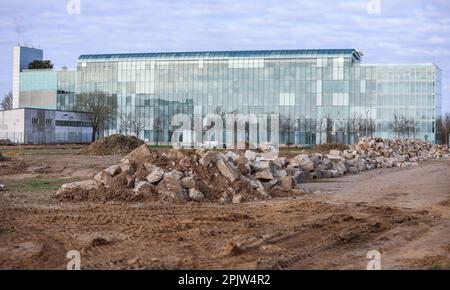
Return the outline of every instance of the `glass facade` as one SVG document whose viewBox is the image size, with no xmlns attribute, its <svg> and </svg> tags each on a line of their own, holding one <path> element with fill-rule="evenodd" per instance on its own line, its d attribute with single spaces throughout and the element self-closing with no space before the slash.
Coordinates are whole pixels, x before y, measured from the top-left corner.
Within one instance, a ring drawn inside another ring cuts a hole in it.
<svg viewBox="0 0 450 290">
<path fill-rule="evenodd" d="M 50 92 L 56 91 L 57 87 L 57 81 L 56 83 L 57 76 L 57 72 L 50 70 L 26 70 L 20 73 L 20 92 L 37 91 L 52 91 Z"/>
<path fill-rule="evenodd" d="M 76 80 L 77 72 L 75 71 L 67 70 L 58 71 L 57 78 L 57 108 L 60 110 L 72 111 L 75 110 L 75 98 L 76 92 L 77 78 Z"/>
<path fill-rule="evenodd" d="M 393 65 L 359 65 L 354 67 L 355 72 L 359 70 L 355 75 L 355 80 L 362 76 L 358 74 L 365 74 L 366 86 L 365 93 L 355 94 L 355 96 L 372 101 L 369 108 L 371 116 L 376 120 L 376 135 L 385 138 L 393 138 L 398 137 L 398 133 L 394 132 L 392 126 L 394 115 L 403 116 L 407 119 L 414 122 L 413 128 L 406 135 L 406 137 L 435 141 L 435 120 L 441 113 L 441 71 L 434 65 L 427 64 L 401 65 L 391 64 Z"/>
<path fill-rule="evenodd" d="M 383 137 L 405 137 L 435 140 L 434 122 L 440 111 L 440 69 L 432 64 L 384 65 L 361 64 L 359 53 L 352 49 L 328 50 L 247 51 L 225 52 L 148 53 L 138 54 L 81 55 L 77 63 L 77 70 L 58 72 L 57 81 L 57 110 L 71 110 L 76 102 L 77 94 L 101 91 L 113 97 L 112 105 L 118 116 L 109 123 L 103 134 L 108 135 L 121 132 L 121 117 L 128 114 L 142 121 L 144 127 L 139 137 L 149 142 L 169 142 L 174 129 L 170 124 L 173 116 L 180 113 L 192 116 L 196 113 L 205 116 L 211 113 L 222 115 L 235 113 L 246 114 L 279 114 L 280 135 L 279 140 L 281 144 L 316 144 L 331 141 L 350 143 L 359 136 L 368 134 Z M 399 116 L 413 124 L 406 132 L 395 130 L 395 116 Z"/>
<path fill-rule="evenodd" d="M 41 109 L 56 109 L 57 80 L 58 72 L 51 70 L 25 70 L 19 73 L 20 82 L 20 86 L 18 104 L 19 107 L 25 107 Z"/>
</svg>

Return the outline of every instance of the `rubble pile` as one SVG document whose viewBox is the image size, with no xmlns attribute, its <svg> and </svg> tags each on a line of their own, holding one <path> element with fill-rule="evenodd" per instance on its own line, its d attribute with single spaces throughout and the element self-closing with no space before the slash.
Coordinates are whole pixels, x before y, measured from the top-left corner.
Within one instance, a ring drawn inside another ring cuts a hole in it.
<svg viewBox="0 0 450 290">
<path fill-rule="evenodd" d="M 227 203 L 240 203 L 245 201 L 267 199 L 272 197 L 303 193 L 298 185 L 309 180 L 342 176 L 347 173 L 355 173 L 376 168 L 403 167 L 413 166 L 422 160 L 448 158 L 450 151 L 446 146 L 434 145 L 422 141 L 406 140 L 387 140 L 371 138 L 362 138 L 357 144 L 351 145 L 345 150 L 330 150 L 328 154 L 300 154 L 292 158 L 279 157 L 275 148 L 264 142 L 256 151 L 246 150 L 240 153 L 230 151 L 186 150 L 152 151 L 145 144 L 139 147 L 123 158 L 119 164 L 111 166 L 97 174 L 93 180 L 81 181 L 64 185 L 57 191 L 57 197 L 61 200 L 169 200 L 173 202 L 204 201 Z"/>
<path fill-rule="evenodd" d="M 151 150 L 144 144 L 123 158 L 119 164 L 111 166 L 97 174 L 93 180 L 75 182 L 63 185 L 57 192 L 57 197 L 62 200 L 168 200 L 177 202 L 196 201 L 207 201 L 227 203 L 231 202 L 236 203 L 252 200 L 260 200 L 301 191 L 295 189 L 296 184 L 300 183 L 304 180 L 303 170 L 298 167 L 289 167 L 287 158 L 278 158 L 274 147 L 263 143 L 258 153 L 247 150 L 244 155 L 230 151 L 226 152 L 202 150 L 170 150 L 165 152 L 158 150 Z"/>
<path fill-rule="evenodd" d="M 444 145 L 435 145 L 419 140 L 394 140 L 377 138 L 363 137 L 355 144 L 351 145 L 345 150 L 330 150 L 328 154 L 324 154 L 316 153 L 312 155 L 301 154 L 293 158 L 290 162 L 298 162 L 305 171 L 309 171 L 309 176 L 313 179 L 338 177 L 348 173 L 354 174 L 363 171 L 378 168 L 404 167 L 417 166 L 419 162 L 432 159 L 437 159 L 448 158 L 450 155 L 450 150 Z"/>
</svg>

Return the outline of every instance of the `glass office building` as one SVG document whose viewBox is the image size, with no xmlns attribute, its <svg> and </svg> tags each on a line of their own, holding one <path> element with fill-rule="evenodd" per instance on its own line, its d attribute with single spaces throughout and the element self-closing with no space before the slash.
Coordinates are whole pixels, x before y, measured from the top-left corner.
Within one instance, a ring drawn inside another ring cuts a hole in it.
<svg viewBox="0 0 450 290">
<path fill-rule="evenodd" d="M 361 64 L 361 54 L 352 49 L 331 50 L 244 51 L 225 52 L 148 53 L 140 54 L 81 55 L 77 65 L 77 89 L 79 93 L 101 91 L 113 96 L 118 115 L 129 113 L 147 122 L 141 137 L 150 142 L 170 140 L 173 130 L 170 125 L 171 117 L 178 113 L 190 114 L 199 112 L 204 116 L 209 113 L 280 114 L 280 144 L 313 144 L 325 142 L 331 138 L 339 142 L 352 142 L 358 135 L 367 134 L 383 137 L 405 137 L 435 140 L 435 121 L 440 112 L 440 69 L 434 64 L 377 65 Z M 408 120 L 411 125 L 407 131 L 396 129 L 395 117 Z M 104 134 L 118 133 L 120 120 L 114 120 Z M 363 130 L 354 129 L 356 123 L 365 123 L 372 124 L 363 126 Z"/>
<path fill-rule="evenodd" d="M 150 53 L 82 55 L 78 59 L 76 71 L 57 72 L 57 110 L 72 110 L 77 102 L 77 95 L 92 92 L 103 92 L 112 97 L 111 105 L 118 114 L 107 126 L 102 136 L 121 132 L 121 117 L 129 114 L 145 123 L 139 137 L 149 142 L 169 142 L 174 129 L 170 124 L 173 116 L 180 113 L 189 115 L 198 114 L 205 116 L 210 113 L 220 114 L 279 114 L 279 143 L 284 144 L 317 144 L 332 141 L 350 143 L 360 136 L 369 135 L 390 138 L 398 137 L 413 138 L 435 141 L 435 121 L 441 110 L 441 71 L 435 64 L 365 64 L 361 62 L 362 54 L 354 49 L 328 49 L 324 50 L 296 50 Z M 399 119 L 409 124 L 406 129 L 399 130 Z"/>
</svg>

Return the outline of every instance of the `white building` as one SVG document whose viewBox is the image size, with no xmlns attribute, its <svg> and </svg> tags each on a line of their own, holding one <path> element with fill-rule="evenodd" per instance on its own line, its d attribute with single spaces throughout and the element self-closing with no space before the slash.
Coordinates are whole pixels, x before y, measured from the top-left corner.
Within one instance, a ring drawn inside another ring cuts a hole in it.
<svg viewBox="0 0 450 290">
<path fill-rule="evenodd" d="M 13 52 L 13 110 L 0 111 L 0 139 L 8 139 L 19 144 L 41 144 L 64 143 L 90 143 L 92 136 L 92 129 L 88 114 L 69 111 L 60 108 L 56 110 L 58 87 L 57 89 L 58 75 L 65 76 L 68 71 L 40 70 L 28 70 L 28 64 L 35 60 L 43 60 L 43 50 L 39 49 L 20 46 L 15 46 Z"/>
<path fill-rule="evenodd" d="M 88 116 L 85 114 L 74 112 L 43 109 L 23 108 L 0 111 L 0 139 L 8 139 L 19 144 L 43 144 L 66 143 L 90 143 L 92 136 L 92 128 Z"/>
</svg>

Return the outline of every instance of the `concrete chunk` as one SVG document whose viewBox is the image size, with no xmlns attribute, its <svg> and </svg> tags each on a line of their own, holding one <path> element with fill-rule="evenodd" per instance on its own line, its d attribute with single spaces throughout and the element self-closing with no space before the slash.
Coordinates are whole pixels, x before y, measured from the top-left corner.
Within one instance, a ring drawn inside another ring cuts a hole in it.
<svg viewBox="0 0 450 290">
<path fill-rule="evenodd" d="M 263 181 L 269 181 L 273 179 L 274 179 L 274 177 L 271 170 L 269 169 L 264 169 L 257 172 L 256 171 L 255 177 L 260 180 Z"/>
<path fill-rule="evenodd" d="M 130 153 L 124 158 L 122 163 L 126 163 L 126 160 L 131 163 L 137 163 L 143 161 L 141 160 L 145 160 L 146 157 L 151 156 L 151 152 L 147 145 L 145 144 L 142 145 Z"/>
<path fill-rule="evenodd" d="M 200 159 L 199 162 L 202 166 L 207 166 L 217 157 L 217 153 L 216 153 L 212 151 L 207 151 L 207 152 L 202 154 Z"/>
<path fill-rule="evenodd" d="M 187 195 L 186 191 L 182 188 L 180 180 L 176 178 L 174 174 L 165 174 L 162 180 L 158 183 L 157 188 L 158 192 L 164 197 L 172 198 L 173 199 L 182 201 L 187 199 Z"/>
<path fill-rule="evenodd" d="M 150 183 L 155 184 L 159 182 L 163 177 L 164 175 L 164 171 L 160 168 L 156 166 L 152 165 L 151 166 L 146 164 L 148 166 L 144 166 L 146 167 L 147 172 L 150 172 L 148 176 L 147 174 L 146 180 Z"/>
<path fill-rule="evenodd" d="M 218 160 L 216 162 L 217 167 L 222 175 L 226 178 L 232 182 L 238 179 L 239 178 L 239 174 L 238 170 L 225 160 L 225 158 L 221 157 L 222 158 L 218 158 Z"/>
<path fill-rule="evenodd" d="M 105 169 L 105 173 L 106 171 L 110 176 L 114 176 L 120 173 L 121 172 L 121 168 L 120 165 L 113 165 Z"/>
<path fill-rule="evenodd" d="M 202 201 L 204 198 L 204 194 L 197 189 L 195 188 L 190 188 L 189 191 L 189 199 L 193 200 L 194 201 Z"/>
<path fill-rule="evenodd" d="M 95 180 L 98 184 L 102 184 L 105 188 L 109 188 L 110 183 L 112 182 L 113 178 L 111 175 L 104 171 L 102 171 L 100 172 L 94 176 L 94 182 Z"/>
<path fill-rule="evenodd" d="M 298 163 L 299 166 L 303 168 L 303 170 L 308 171 L 312 171 L 315 169 L 314 164 L 307 154 L 300 154 L 294 157 L 294 158 Z"/>
<path fill-rule="evenodd" d="M 63 195 L 67 193 L 70 193 L 74 191 L 80 191 L 86 193 L 97 189 L 98 184 L 96 181 L 92 180 L 83 180 L 85 181 L 80 181 L 69 183 L 63 184 L 60 188 L 56 193 L 56 197 Z"/>
<path fill-rule="evenodd" d="M 190 176 L 185 177 L 181 178 L 181 183 L 183 188 L 191 189 L 195 187 L 196 185 L 194 177 Z"/>
<path fill-rule="evenodd" d="M 281 178 L 281 188 L 286 191 L 291 190 L 294 184 L 293 177 L 291 176 L 285 176 Z"/>
<path fill-rule="evenodd" d="M 252 161 L 256 160 L 257 154 L 256 152 L 250 150 L 246 150 L 245 153 L 245 158 L 248 160 Z"/>
</svg>

